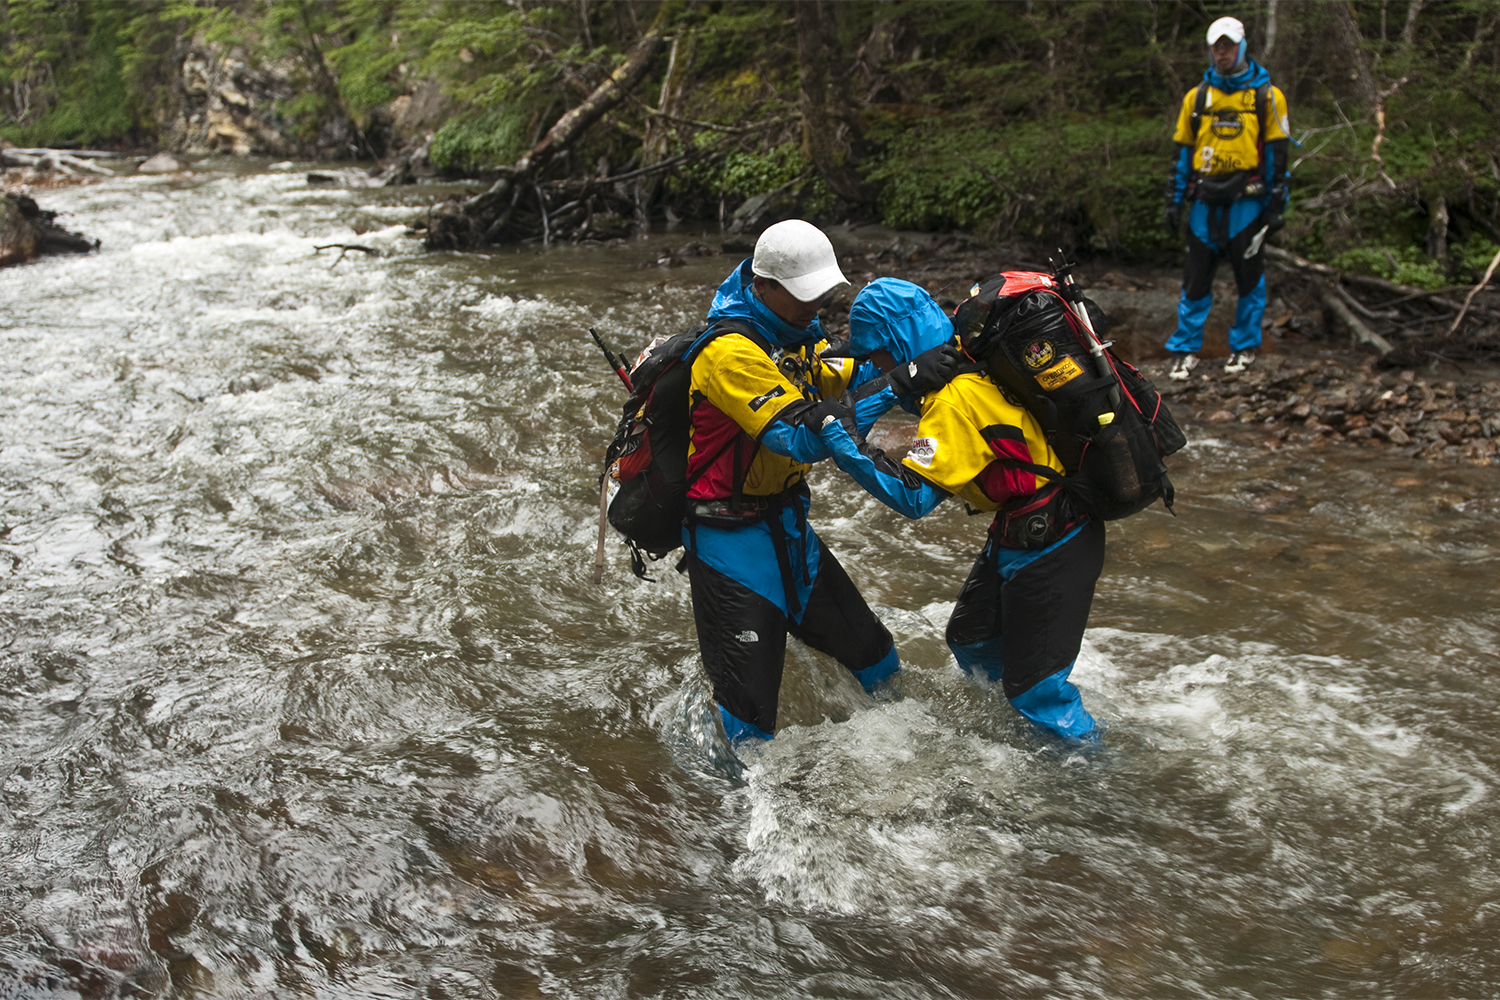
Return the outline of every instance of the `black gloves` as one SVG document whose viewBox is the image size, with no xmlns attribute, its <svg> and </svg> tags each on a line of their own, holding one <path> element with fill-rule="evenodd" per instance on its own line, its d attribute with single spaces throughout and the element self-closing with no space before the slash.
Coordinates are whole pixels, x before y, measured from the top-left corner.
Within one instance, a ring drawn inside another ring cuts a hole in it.
<svg viewBox="0 0 1500 1000">
<path fill-rule="evenodd" d="M 1181 222 L 1181 214 L 1182 206 L 1180 202 L 1171 202 L 1166 209 L 1164 223 L 1168 236 L 1175 238 L 1179 233 Z"/>
<path fill-rule="evenodd" d="M 1266 223 L 1268 235 L 1274 234 L 1284 227 L 1283 214 L 1286 208 L 1288 193 L 1285 186 L 1278 185 L 1272 189 L 1270 199 L 1266 211 Z"/>
<path fill-rule="evenodd" d="M 950 342 L 924 352 L 909 362 L 898 364 L 886 377 L 898 397 L 921 396 L 945 385 L 958 374 L 964 360 L 956 347 Z"/>
<path fill-rule="evenodd" d="M 851 436 L 857 436 L 853 430 L 854 424 L 853 410 L 848 406 L 836 400 L 822 400 L 810 407 L 799 419 L 800 423 L 817 433 L 830 421 L 843 423 L 850 428 Z"/>
</svg>

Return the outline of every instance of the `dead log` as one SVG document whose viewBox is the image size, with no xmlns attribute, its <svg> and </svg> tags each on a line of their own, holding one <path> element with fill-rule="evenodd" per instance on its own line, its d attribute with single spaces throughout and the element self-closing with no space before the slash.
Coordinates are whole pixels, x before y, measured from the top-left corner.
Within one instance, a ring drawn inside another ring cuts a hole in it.
<svg viewBox="0 0 1500 1000">
<path fill-rule="evenodd" d="M 1348 273 L 1326 265 L 1313 262 L 1278 247 L 1266 246 L 1264 252 L 1267 258 L 1285 267 L 1391 294 L 1401 297 L 1397 301 L 1405 302 L 1420 299 L 1452 312 L 1463 311 L 1463 304 L 1444 296 L 1444 290 L 1428 290 L 1406 285 L 1373 276 Z M 1494 316 L 1500 316 L 1500 309 L 1486 305 L 1472 305 L 1471 310 Z"/>
<path fill-rule="evenodd" d="M 1350 331 L 1356 343 L 1369 348 L 1382 357 L 1390 353 L 1394 348 L 1387 340 L 1372 330 L 1354 314 L 1333 286 L 1321 280 L 1318 284 L 1319 295 L 1325 307 L 1340 319 Z"/>
<path fill-rule="evenodd" d="M 505 172 L 488 190 L 459 206 L 468 223 L 447 225 L 439 234 L 430 229 L 426 244 L 428 248 L 463 248 L 495 242 L 512 218 L 522 190 L 534 191 L 539 174 L 550 162 L 566 150 L 595 123 L 618 104 L 644 76 L 652 59 L 664 43 L 663 18 L 672 5 L 663 4 L 656 23 L 630 51 L 624 62 L 579 105 L 565 113 L 530 151 Z"/>
</svg>

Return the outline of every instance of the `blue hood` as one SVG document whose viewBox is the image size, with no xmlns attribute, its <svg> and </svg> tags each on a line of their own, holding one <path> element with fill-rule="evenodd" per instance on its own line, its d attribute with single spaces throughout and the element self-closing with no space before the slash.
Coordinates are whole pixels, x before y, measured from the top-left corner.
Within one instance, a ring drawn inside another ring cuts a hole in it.
<svg viewBox="0 0 1500 1000">
<path fill-rule="evenodd" d="M 897 362 L 905 362 L 952 339 L 955 332 L 951 319 L 925 289 L 911 282 L 895 278 L 879 278 L 863 288 L 856 297 L 850 311 L 850 338 L 849 353 L 859 358 L 879 349 L 887 350 Z"/>
<path fill-rule="evenodd" d="M 762 303 L 753 290 L 752 258 L 746 258 L 719 286 L 707 316 L 710 322 L 723 318 L 742 320 L 749 323 L 768 340 L 786 349 L 818 343 L 823 337 L 820 322 L 815 318 L 809 326 L 799 329 L 784 321 Z"/>
<path fill-rule="evenodd" d="M 1239 73 L 1225 78 L 1211 66 L 1204 74 L 1204 80 L 1221 92 L 1230 93 L 1240 90 L 1257 88 L 1264 83 L 1270 83 L 1270 74 L 1254 60 L 1247 59 L 1247 68 Z"/>
</svg>

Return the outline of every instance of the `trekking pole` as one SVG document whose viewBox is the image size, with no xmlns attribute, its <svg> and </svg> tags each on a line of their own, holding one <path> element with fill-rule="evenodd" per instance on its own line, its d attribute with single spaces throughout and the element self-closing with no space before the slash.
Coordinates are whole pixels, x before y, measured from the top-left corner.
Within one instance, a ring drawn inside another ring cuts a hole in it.
<svg viewBox="0 0 1500 1000">
<path fill-rule="evenodd" d="M 1060 248 L 1051 261 L 1054 271 L 1054 277 L 1060 288 L 1065 301 L 1089 336 L 1089 353 L 1093 356 L 1098 374 L 1114 383 L 1107 394 L 1113 408 L 1118 410 L 1122 403 L 1117 376 L 1104 351 L 1109 345 L 1102 343 L 1094 329 L 1081 293 L 1072 277 L 1073 265 L 1067 262 L 1065 254 Z"/>
<path fill-rule="evenodd" d="M 628 374 L 621 361 L 611 350 L 593 328 L 589 328 L 589 332 L 604 354 L 608 362 L 628 391 L 633 392 L 633 386 Z"/>
<path fill-rule="evenodd" d="M 607 471 L 601 478 L 599 527 L 592 581 L 595 585 L 600 585 L 602 581 L 602 576 L 605 563 L 605 547 L 608 529 L 609 477 Z"/>
</svg>

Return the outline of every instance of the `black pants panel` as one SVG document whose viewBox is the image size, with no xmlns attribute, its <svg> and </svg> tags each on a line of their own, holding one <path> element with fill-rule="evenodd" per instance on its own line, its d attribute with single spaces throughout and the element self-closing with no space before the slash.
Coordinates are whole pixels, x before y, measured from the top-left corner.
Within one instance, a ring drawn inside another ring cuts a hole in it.
<svg viewBox="0 0 1500 1000">
<path fill-rule="evenodd" d="M 893 652 L 894 641 L 830 551 L 822 549 L 817 576 L 800 623 L 789 620 L 775 604 L 688 554 L 687 560 L 699 646 L 716 702 L 740 720 L 752 723 L 767 733 L 774 733 L 788 631 L 811 647 L 830 655 L 853 673 L 875 666 Z"/>
<path fill-rule="evenodd" d="M 1221 257 L 1228 256 L 1234 274 L 1238 295 L 1244 297 L 1256 288 L 1264 274 L 1264 245 L 1246 260 L 1245 255 L 1255 236 L 1266 225 L 1263 214 L 1224 243 L 1212 244 L 1203 240 L 1188 226 L 1183 285 L 1186 299 L 1196 301 L 1211 294 L 1214 275 Z M 1214 231 L 1216 216 L 1221 207 L 1209 206 L 1210 220 L 1210 233 Z M 1228 206 L 1223 206 L 1222 210 L 1227 220 Z"/>
<path fill-rule="evenodd" d="M 1025 566 L 1007 582 L 1000 576 L 998 547 L 992 540 L 981 553 L 961 590 L 945 636 L 951 645 L 972 646 L 999 638 L 1003 644 L 1003 688 L 1008 699 L 1018 696 L 1044 678 L 1070 664 L 1078 655 L 1105 552 L 1104 522 L 1092 519 L 1078 534 L 1064 544 Z"/>
</svg>

